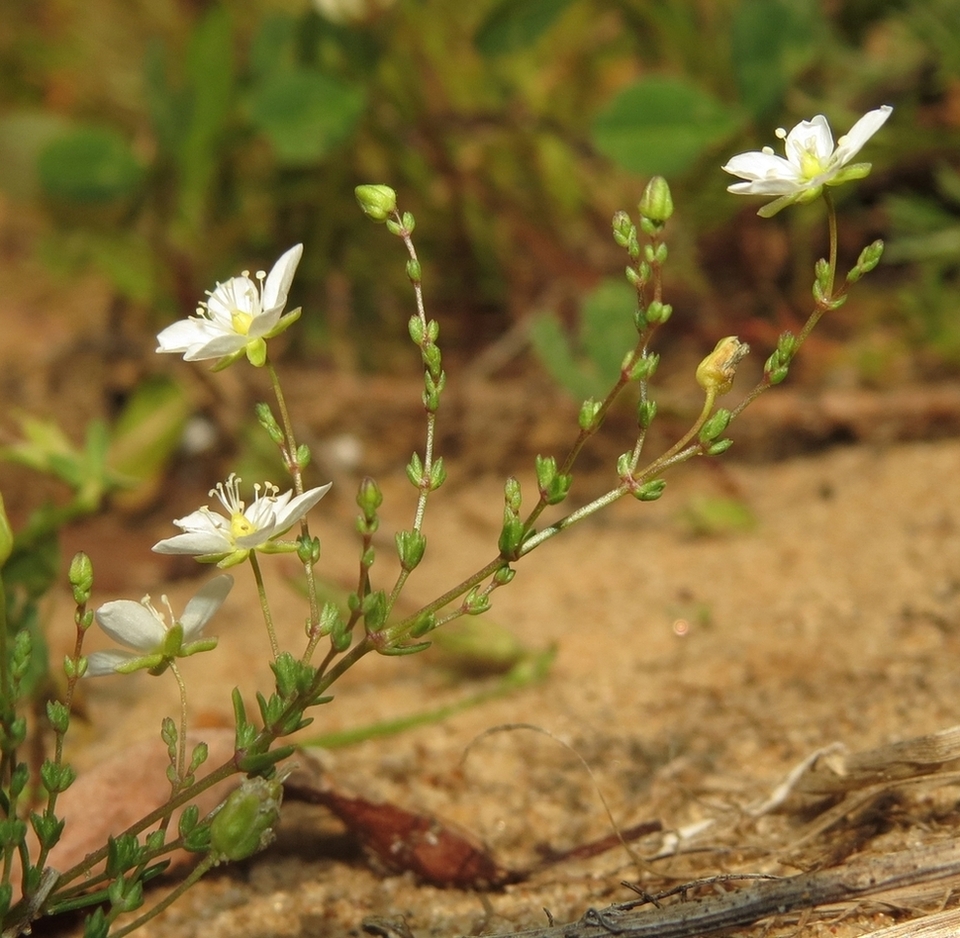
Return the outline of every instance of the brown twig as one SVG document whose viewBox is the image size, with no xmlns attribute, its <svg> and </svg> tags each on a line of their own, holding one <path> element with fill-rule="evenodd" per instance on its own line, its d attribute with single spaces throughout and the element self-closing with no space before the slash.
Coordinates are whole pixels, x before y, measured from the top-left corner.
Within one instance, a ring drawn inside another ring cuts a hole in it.
<svg viewBox="0 0 960 938">
<path fill-rule="evenodd" d="M 559 925 L 550 923 L 542 927 L 502 934 L 493 938 L 690 938 L 698 938 L 731 928 L 747 926 L 769 916 L 822 906 L 960 875 L 960 844 L 950 843 L 934 847 L 900 852 L 888 856 L 779 879 L 765 880 L 723 894 L 691 898 L 658 908 L 638 910 L 636 900 L 600 909 L 590 909 L 576 922 Z"/>
</svg>

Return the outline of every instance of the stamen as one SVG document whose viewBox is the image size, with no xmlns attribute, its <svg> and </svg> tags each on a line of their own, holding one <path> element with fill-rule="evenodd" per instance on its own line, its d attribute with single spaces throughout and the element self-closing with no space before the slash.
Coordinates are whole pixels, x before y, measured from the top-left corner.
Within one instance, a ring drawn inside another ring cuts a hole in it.
<svg viewBox="0 0 960 938">
<path fill-rule="evenodd" d="M 161 613 L 152 605 L 150 594 L 143 596 L 141 603 L 166 629 L 166 621 L 162 613 Z M 162 601 L 166 604 L 166 596 L 162 596 Z"/>
<path fill-rule="evenodd" d="M 208 492 L 209 497 L 216 496 L 226 510 L 232 515 L 236 513 L 242 513 L 245 507 L 244 501 L 240 499 L 239 486 L 242 480 L 234 473 L 232 473 L 224 483 L 218 483 L 216 487 Z"/>
</svg>

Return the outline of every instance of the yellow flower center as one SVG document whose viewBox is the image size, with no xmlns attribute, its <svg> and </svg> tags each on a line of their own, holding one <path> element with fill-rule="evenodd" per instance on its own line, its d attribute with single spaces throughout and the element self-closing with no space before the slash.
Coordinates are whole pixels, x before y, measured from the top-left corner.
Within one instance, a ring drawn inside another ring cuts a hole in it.
<svg viewBox="0 0 960 938">
<path fill-rule="evenodd" d="M 235 309 L 231 311 L 231 320 L 234 331 L 238 334 L 243 335 L 247 335 L 251 324 L 254 318 L 252 314 Z"/>
<path fill-rule="evenodd" d="M 251 534 L 256 530 L 255 526 L 250 522 L 242 512 L 238 511 L 232 513 L 230 521 L 230 526 L 231 534 L 234 539 Z"/>
<path fill-rule="evenodd" d="M 814 151 L 811 143 L 809 148 L 805 149 L 801 157 L 800 170 L 803 177 L 808 180 L 812 179 L 822 174 L 826 169 Z"/>
</svg>

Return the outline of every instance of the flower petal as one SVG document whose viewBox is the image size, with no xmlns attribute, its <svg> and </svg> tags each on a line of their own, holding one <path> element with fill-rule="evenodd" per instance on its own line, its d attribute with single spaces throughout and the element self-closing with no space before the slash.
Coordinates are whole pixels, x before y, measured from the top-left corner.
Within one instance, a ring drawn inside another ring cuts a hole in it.
<svg viewBox="0 0 960 938">
<path fill-rule="evenodd" d="M 183 638 L 184 642 L 193 640 L 200 635 L 205 625 L 220 607 L 231 590 L 234 583 L 234 577 L 225 574 L 216 577 L 205 584 L 186 605 L 184 612 L 179 621 L 183 628 Z"/>
<path fill-rule="evenodd" d="M 228 553 L 233 550 L 233 543 L 223 534 L 212 527 L 206 530 L 190 530 L 183 533 L 157 542 L 151 549 L 155 552 L 164 554 L 214 555 Z"/>
<path fill-rule="evenodd" d="M 327 484 L 309 490 L 294 498 L 286 506 L 278 506 L 276 523 L 279 533 L 287 530 L 304 515 L 330 490 L 332 483 Z"/>
<path fill-rule="evenodd" d="M 163 642 L 166 631 L 164 624 L 154 613 L 143 604 L 129 600 L 117 600 L 102 605 L 95 613 L 96 619 L 101 628 L 113 639 L 119 643 L 142 653 L 152 652 Z"/>
<path fill-rule="evenodd" d="M 262 298 L 262 307 L 263 311 L 272 310 L 281 311 L 286 303 L 290 286 L 303 252 L 303 244 L 297 244 L 283 254 L 273 266 L 264 283 Z"/>
<path fill-rule="evenodd" d="M 234 312 L 239 312 L 254 316 L 261 311 L 258 284 L 246 275 L 240 275 L 218 284 L 210 295 L 206 305 L 209 312 L 225 325 L 232 325 Z"/>
<path fill-rule="evenodd" d="M 205 318 L 199 317 L 192 317 L 187 319 L 177 321 L 164 329 L 157 335 L 158 345 L 157 351 L 165 353 L 182 353 L 199 344 L 205 343 L 215 336 L 222 334 L 223 330 Z"/>
<path fill-rule="evenodd" d="M 249 340 L 248 336 L 234 332 L 218 334 L 202 344 L 198 344 L 188 349 L 183 357 L 185 361 L 199 361 L 222 357 L 238 351 L 244 348 Z"/>
<path fill-rule="evenodd" d="M 834 151 L 834 143 L 832 133 L 826 117 L 821 114 L 808 121 L 802 121 L 791 130 L 785 139 L 785 150 L 787 158 L 798 169 L 803 166 L 805 157 L 813 154 L 822 165 L 827 163 Z"/>
<path fill-rule="evenodd" d="M 83 677 L 101 676 L 116 673 L 118 667 L 138 657 L 132 653 L 120 650 L 105 650 L 92 653 L 86 656 L 87 662 L 87 668 Z"/>
<path fill-rule="evenodd" d="M 892 106 L 885 105 L 867 113 L 857 121 L 847 134 L 840 138 L 833 160 L 836 166 L 842 166 L 849 162 L 860 150 L 863 146 L 880 128 L 886 121 L 892 111 Z"/>
<path fill-rule="evenodd" d="M 739 194 L 777 195 L 788 194 L 798 191 L 805 183 L 796 168 L 784 158 L 771 153 L 755 151 L 735 155 L 721 169 L 748 181 L 741 183 L 734 183 L 727 190 Z"/>
</svg>

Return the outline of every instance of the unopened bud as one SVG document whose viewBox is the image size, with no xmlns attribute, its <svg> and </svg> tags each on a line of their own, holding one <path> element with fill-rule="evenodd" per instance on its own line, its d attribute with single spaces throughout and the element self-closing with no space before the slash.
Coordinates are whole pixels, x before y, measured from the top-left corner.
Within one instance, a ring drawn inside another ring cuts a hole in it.
<svg viewBox="0 0 960 938">
<path fill-rule="evenodd" d="M 233 861 L 243 859 L 264 848 L 272 841 L 274 834 L 273 830 L 279 819 L 279 812 L 282 799 L 282 781 L 277 778 L 270 780 L 258 777 L 244 779 L 240 786 L 230 794 L 210 824 L 210 849 L 220 858 Z"/>
<path fill-rule="evenodd" d="M 79 606 L 89 601 L 93 583 L 93 570 L 92 563 L 88 555 L 81 551 L 74 556 L 70 564 L 68 575 L 68 579 L 73 591 L 75 601 Z"/>
<path fill-rule="evenodd" d="M 731 389 L 737 365 L 749 352 L 749 346 L 741 341 L 735 336 L 729 336 L 720 340 L 713 351 L 701 362 L 696 371 L 696 381 L 706 391 L 712 391 L 718 396 L 726 393 Z"/>
<path fill-rule="evenodd" d="M 378 222 L 383 222 L 396 211 L 396 194 L 393 189 L 385 185 L 377 185 L 369 184 L 355 187 L 355 195 L 361 208 L 367 216 Z"/>
<path fill-rule="evenodd" d="M 673 212 L 673 204 L 669 185 L 662 176 L 654 176 L 648 183 L 640 200 L 638 207 L 639 213 L 652 221 L 663 224 L 670 218 Z"/>
</svg>

